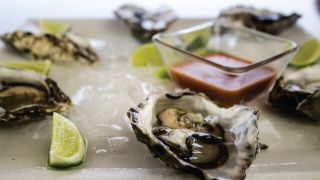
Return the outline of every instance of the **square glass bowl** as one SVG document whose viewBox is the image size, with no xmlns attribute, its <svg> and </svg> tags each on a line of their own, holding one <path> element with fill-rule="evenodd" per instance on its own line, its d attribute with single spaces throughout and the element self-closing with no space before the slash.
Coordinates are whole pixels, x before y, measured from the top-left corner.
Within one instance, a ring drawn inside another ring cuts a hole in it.
<svg viewBox="0 0 320 180">
<path fill-rule="evenodd" d="M 197 92 L 202 92 L 221 105 L 228 106 L 248 101 L 260 94 L 270 87 L 286 67 L 297 47 L 295 42 L 249 29 L 245 28 L 240 28 L 217 21 L 210 22 L 184 29 L 171 33 L 161 33 L 154 36 L 153 40 L 161 54 L 163 60 L 168 72 L 175 83 L 182 88 L 188 88 Z"/>
</svg>

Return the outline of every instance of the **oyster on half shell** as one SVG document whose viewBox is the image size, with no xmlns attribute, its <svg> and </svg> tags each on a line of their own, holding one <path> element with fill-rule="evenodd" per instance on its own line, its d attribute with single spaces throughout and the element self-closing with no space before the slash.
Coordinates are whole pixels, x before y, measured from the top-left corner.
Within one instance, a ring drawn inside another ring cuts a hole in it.
<svg viewBox="0 0 320 180">
<path fill-rule="evenodd" d="M 294 72 L 288 73 L 283 76 L 277 80 L 272 90 L 269 95 L 269 101 L 273 106 L 278 107 L 284 109 L 293 110 L 304 113 L 311 118 L 319 121 L 320 117 L 320 77 L 318 74 L 320 71 L 320 63 L 312 66 L 306 67 Z"/>
<path fill-rule="evenodd" d="M 299 14 L 294 13 L 287 15 L 280 13 L 271 11 L 267 9 L 258 9 L 251 7 L 240 6 L 236 6 L 225 10 L 220 13 L 219 18 L 228 22 L 235 23 L 241 26 L 243 26 L 261 31 L 272 34 L 276 34 L 281 32 L 283 30 L 290 27 L 295 24 L 298 19 L 301 18 Z"/>
<path fill-rule="evenodd" d="M 99 60 L 99 58 L 95 51 L 91 47 L 88 42 L 73 34 L 69 34 L 57 35 L 48 33 L 42 34 L 36 34 L 31 32 L 23 31 L 19 30 L 11 33 L 7 33 L 1 36 L 0 35 L 0 39 L 8 46 L 20 53 L 34 59 L 48 59 L 55 62 L 61 62 L 76 61 L 80 60 L 90 62 L 88 63 L 93 63 Z"/>
<path fill-rule="evenodd" d="M 62 92 L 55 81 L 40 74 L 27 70 L 16 69 L 3 67 L 0 67 L 0 122 L 8 122 L 20 120 L 29 120 L 42 118 L 55 112 L 61 112 L 66 110 L 71 104 L 71 102 L 68 96 Z"/>
<path fill-rule="evenodd" d="M 171 8 L 167 7 L 161 7 L 155 11 L 149 11 L 141 7 L 131 4 L 126 4 L 121 6 L 114 12 L 116 16 L 120 19 L 125 22 L 125 23 L 130 29 L 135 38 L 142 42 L 146 42 L 151 40 L 152 36 L 157 33 L 165 31 L 177 18 L 176 14 L 175 14 Z"/>
<path fill-rule="evenodd" d="M 211 101 L 204 95 L 187 91 L 164 94 L 151 94 L 144 103 L 139 104 L 137 108 L 131 108 L 127 113 L 134 131 L 138 140 L 147 145 L 152 153 L 168 166 L 194 175 L 202 179 L 243 179 L 245 176 L 245 171 L 254 159 L 259 149 L 258 140 L 258 133 L 257 122 L 259 114 L 255 108 L 240 105 L 236 105 L 230 108 L 220 108 Z"/>
</svg>

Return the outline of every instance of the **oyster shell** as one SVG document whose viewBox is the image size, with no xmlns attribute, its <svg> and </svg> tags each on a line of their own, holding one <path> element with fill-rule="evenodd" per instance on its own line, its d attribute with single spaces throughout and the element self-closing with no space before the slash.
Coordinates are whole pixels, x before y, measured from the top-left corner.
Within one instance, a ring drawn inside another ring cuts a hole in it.
<svg viewBox="0 0 320 180">
<path fill-rule="evenodd" d="M 127 113 L 134 131 L 138 140 L 147 145 L 152 153 L 168 166 L 194 175 L 202 179 L 243 179 L 245 176 L 245 169 L 249 167 L 252 161 L 254 160 L 259 147 L 258 142 L 258 133 L 257 122 L 259 114 L 255 108 L 240 105 L 236 105 L 227 109 L 218 107 L 204 95 L 188 91 L 165 94 L 151 94 L 144 103 L 139 104 L 137 108 L 131 108 Z"/>
<path fill-rule="evenodd" d="M 83 60 L 92 63 L 99 60 L 98 56 L 95 52 L 89 45 L 86 41 L 72 34 L 57 35 L 51 34 L 46 33 L 37 35 L 33 33 L 29 32 L 21 31 L 16 31 L 12 33 L 7 33 L 1 36 L 0 35 L 0 39 L 8 46 L 21 53 L 22 54 L 34 59 L 49 59 L 56 62 L 74 61 L 79 60 Z"/>
<path fill-rule="evenodd" d="M 235 22 L 242 26 L 255 29 L 261 31 L 272 34 L 276 34 L 281 32 L 283 30 L 290 27 L 295 24 L 297 20 L 301 17 L 299 14 L 293 13 L 289 15 L 286 15 L 281 13 L 275 12 L 265 9 L 256 9 L 252 7 L 238 6 L 236 6 L 229 9 L 222 11 L 219 16 L 220 19 L 230 22 Z"/>
<path fill-rule="evenodd" d="M 269 95 L 269 101 L 274 107 L 278 107 L 284 109 L 293 110 L 304 113 L 311 118 L 319 121 L 320 117 L 320 77 L 316 74 L 320 72 L 320 64 L 315 64 L 317 65 L 307 67 L 291 73 L 286 74 L 277 80 L 274 86 Z"/>
<path fill-rule="evenodd" d="M 42 118 L 54 112 L 58 112 L 65 111 L 71 104 L 69 97 L 63 93 L 57 85 L 55 81 L 40 74 L 36 73 L 32 71 L 2 67 L 0 67 L 0 121 L 5 121 L 9 122 L 17 120 L 24 120 L 37 119 Z"/>
<path fill-rule="evenodd" d="M 148 11 L 142 8 L 132 4 L 125 4 L 120 7 L 114 12 L 117 17 L 125 22 L 126 25 L 130 28 L 132 33 L 138 40 L 143 42 L 150 41 L 153 35 L 157 34 L 157 33 L 165 31 L 177 18 L 177 17 L 171 9 L 167 7 L 162 7 L 158 10 L 153 12 Z"/>
</svg>

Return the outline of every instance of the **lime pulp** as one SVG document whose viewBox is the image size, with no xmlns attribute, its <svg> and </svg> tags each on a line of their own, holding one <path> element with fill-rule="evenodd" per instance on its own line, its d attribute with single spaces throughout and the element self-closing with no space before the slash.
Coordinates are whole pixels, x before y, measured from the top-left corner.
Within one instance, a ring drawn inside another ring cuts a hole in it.
<svg viewBox="0 0 320 180">
<path fill-rule="evenodd" d="M 58 113 L 53 113 L 53 123 L 52 140 L 50 148 L 49 157 L 49 166 L 57 168 L 67 168 L 79 165 L 84 161 L 86 154 L 87 148 L 87 144 L 85 139 L 82 135 L 79 130 L 74 123 L 69 120 Z"/>
</svg>

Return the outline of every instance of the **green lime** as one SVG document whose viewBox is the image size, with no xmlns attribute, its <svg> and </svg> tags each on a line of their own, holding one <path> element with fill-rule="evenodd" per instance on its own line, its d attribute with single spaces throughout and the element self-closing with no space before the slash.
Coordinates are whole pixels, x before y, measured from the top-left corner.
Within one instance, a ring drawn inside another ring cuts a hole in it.
<svg viewBox="0 0 320 180">
<path fill-rule="evenodd" d="M 79 130 L 74 123 L 69 120 L 58 113 L 53 113 L 53 123 L 52 140 L 50 148 L 49 157 L 49 166 L 57 168 L 66 168 L 75 166 L 80 164 L 84 161 L 86 154 L 87 148 L 87 144 L 85 139 L 82 135 Z"/>
<path fill-rule="evenodd" d="M 311 39 L 301 44 L 297 52 L 293 58 L 290 63 L 290 65 L 298 67 L 300 67 L 312 64 L 319 60 L 320 56 L 320 42 L 316 39 Z"/>
<path fill-rule="evenodd" d="M 71 30 L 71 27 L 68 25 L 64 23 L 57 21 L 45 19 L 41 20 L 39 20 L 39 26 L 42 32 L 54 34 L 62 34 L 67 32 Z"/>
<path fill-rule="evenodd" d="M 160 79 L 170 79 L 170 77 L 165 67 L 166 66 L 162 66 L 158 68 L 153 74 L 154 76 Z"/>
<path fill-rule="evenodd" d="M 49 72 L 52 64 L 51 61 L 47 60 L 42 61 L 36 60 L 23 61 L 15 60 L 7 60 L 5 61 L 0 61 L 0 66 L 15 68 L 18 68 L 31 70 L 37 72 L 41 74 L 48 75 Z"/>
<path fill-rule="evenodd" d="M 206 44 L 206 42 L 209 38 L 211 35 L 211 29 L 209 28 L 205 28 L 207 29 L 202 29 L 186 33 L 181 35 L 182 39 L 189 44 L 193 41 L 199 41 L 199 38 L 203 39 L 200 41 L 204 41 Z"/>
<path fill-rule="evenodd" d="M 186 50 L 188 51 L 192 51 L 202 48 L 206 45 L 205 39 L 201 36 L 198 36 L 193 39 L 195 40 L 193 40 L 187 45 Z"/>
<path fill-rule="evenodd" d="M 163 64 L 162 59 L 154 43 L 148 43 L 143 45 L 142 45 L 135 49 L 131 56 L 131 63 L 132 67 L 151 66 L 162 66 Z"/>
</svg>

